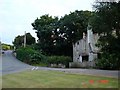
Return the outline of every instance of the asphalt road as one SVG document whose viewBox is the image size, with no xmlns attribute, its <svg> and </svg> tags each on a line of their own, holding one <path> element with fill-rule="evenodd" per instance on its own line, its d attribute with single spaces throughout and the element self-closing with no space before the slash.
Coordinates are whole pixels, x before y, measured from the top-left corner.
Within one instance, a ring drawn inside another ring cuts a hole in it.
<svg viewBox="0 0 120 90">
<path fill-rule="evenodd" d="M 50 70 L 59 71 L 67 73 L 69 73 L 74 74 L 72 73 L 76 74 L 85 75 L 100 76 L 106 77 L 119 78 L 120 76 L 119 77 L 120 73 L 120 72 L 116 70 L 105 70 L 91 69 L 81 69 L 79 68 L 75 69 L 77 68 L 68 69 L 54 68 L 47 68 L 43 67 L 45 68 L 39 67 L 38 66 L 38 70 Z"/>
<path fill-rule="evenodd" d="M 14 73 L 22 71 L 33 68 L 33 66 L 31 66 L 22 62 L 18 60 L 12 55 L 12 51 L 8 50 L 10 51 L 5 51 L 5 52 L 2 56 L 2 75 L 7 74 Z"/>
<path fill-rule="evenodd" d="M 27 70 L 32 70 L 30 71 L 35 70 L 50 70 L 59 71 L 67 73 L 72 73 L 85 75 L 89 75 L 100 76 L 109 77 L 118 78 L 118 75 L 119 71 L 115 70 L 104 70 L 90 69 L 84 69 L 76 68 L 78 69 L 74 68 L 65 69 L 59 68 L 55 68 L 41 67 L 37 67 L 31 66 L 22 62 L 18 60 L 12 55 L 12 51 L 5 51 L 4 55 L 2 55 L 2 59 L 1 60 L 1 55 L 0 57 L 0 61 L 2 60 L 2 75 L 7 74 L 15 73 Z"/>
</svg>

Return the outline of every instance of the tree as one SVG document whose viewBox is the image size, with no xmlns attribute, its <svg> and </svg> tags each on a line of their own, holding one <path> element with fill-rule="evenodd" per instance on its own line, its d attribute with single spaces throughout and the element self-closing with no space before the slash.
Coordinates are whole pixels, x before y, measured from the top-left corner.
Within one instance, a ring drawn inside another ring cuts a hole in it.
<svg viewBox="0 0 120 90">
<path fill-rule="evenodd" d="M 74 43 L 79 40 L 82 39 L 83 35 L 83 31 L 85 33 L 87 32 L 87 28 L 89 20 L 89 19 L 92 15 L 92 12 L 88 11 L 77 11 L 77 10 L 74 12 L 69 13 L 71 14 L 66 15 L 60 19 L 60 30 L 61 38 L 63 38 L 66 45 L 64 48 L 67 52 L 65 52 L 69 54 L 68 55 L 72 56 L 73 52 L 72 49 L 73 51 L 73 43 Z"/>
<path fill-rule="evenodd" d="M 61 17 L 61 21 L 60 26 L 61 24 L 60 28 L 61 27 L 60 31 L 61 33 L 65 33 L 65 35 L 64 35 L 68 40 L 70 42 L 74 43 L 82 38 L 83 34 L 83 32 L 87 33 L 87 28 L 89 20 L 93 13 L 89 11 L 78 11 L 76 10 L 75 12 L 71 12 L 69 15 L 65 15 L 62 19 Z"/>
<path fill-rule="evenodd" d="M 87 32 L 87 28 L 86 30 L 88 23 L 90 16 L 91 18 L 92 12 L 88 11 L 76 11 L 74 12 L 69 13 L 71 14 L 66 15 L 63 17 L 59 19 L 57 18 L 59 17 L 55 17 L 53 18 L 52 16 L 46 15 L 41 16 L 38 20 L 38 17 L 32 24 L 34 30 L 36 30 L 37 36 L 39 39 L 39 43 L 42 50 L 43 51 L 48 55 L 61 55 L 72 56 L 72 44 L 78 40 L 82 38 L 82 36 L 83 32 Z"/>
<path fill-rule="evenodd" d="M 4 50 L 8 50 L 13 49 L 13 46 L 8 44 L 3 43 L 1 44 L 2 46 L 3 51 Z"/>
<path fill-rule="evenodd" d="M 35 39 L 30 33 L 26 33 L 26 44 L 29 45 L 35 44 Z"/>
<path fill-rule="evenodd" d="M 22 45 L 24 41 L 23 42 L 24 38 L 24 37 L 19 35 L 16 37 L 15 38 L 13 42 L 14 46 L 17 48 L 21 46 L 22 46 Z"/>
<path fill-rule="evenodd" d="M 13 42 L 14 46 L 17 48 L 21 47 L 22 45 L 23 47 L 24 39 L 24 35 L 20 35 L 22 36 L 18 35 L 17 38 L 16 36 Z M 27 45 L 31 45 L 35 43 L 35 39 L 30 33 L 26 33 L 26 43 Z"/>
<path fill-rule="evenodd" d="M 102 55 L 102 60 L 100 61 L 99 59 L 100 63 L 102 61 L 104 61 L 104 63 L 108 62 L 112 62 L 110 61 L 114 56 L 114 64 L 113 61 L 111 65 L 111 63 L 107 64 L 104 64 L 110 67 L 107 67 L 107 69 L 117 69 L 120 67 L 118 66 L 120 63 L 119 59 L 120 57 L 120 53 L 119 55 L 120 47 L 120 8 L 119 10 L 120 6 L 120 0 L 117 4 L 117 2 L 97 2 L 95 6 L 94 7 L 96 8 L 95 13 L 91 19 L 91 24 L 93 28 L 94 32 L 95 32 L 99 33 L 100 37 L 98 45 L 101 49 Z M 103 66 L 103 68 L 106 68 L 106 67 L 107 66 Z M 106 54 L 107 56 L 107 57 L 105 56 Z M 109 57 L 111 58 L 107 58 L 108 57 Z M 116 64 L 117 63 L 119 64 Z"/>
<path fill-rule="evenodd" d="M 39 40 L 39 45 L 44 53 L 48 54 L 48 55 L 52 54 L 53 50 L 54 50 L 53 46 L 55 45 L 53 43 L 54 39 L 54 35 L 53 35 L 55 30 L 57 30 L 58 17 L 54 17 L 54 19 L 52 16 L 46 15 L 41 16 L 38 20 L 38 17 L 34 22 L 33 24 L 32 22 L 33 29 L 36 30 L 37 36 L 39 38 L 38 42 Z"/>
</svg>

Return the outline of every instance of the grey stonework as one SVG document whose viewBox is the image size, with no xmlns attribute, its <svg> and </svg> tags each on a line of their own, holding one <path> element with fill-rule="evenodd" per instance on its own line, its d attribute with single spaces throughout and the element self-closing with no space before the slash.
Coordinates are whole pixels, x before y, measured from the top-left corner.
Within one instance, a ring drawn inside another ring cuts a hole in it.
<svg viewBox="0 0 120 90">
<path fill-rule="evenodd" d="M 75 68 L 77 67 L 80 68 L 78 67 L 85 68 L 93 68 L 94 67 L 95 68 L 96 67 L 94 59 L 93 61 L 89 61 L 79 62 L 73 62 L 69 63 L 69 67 L 71 68 Z"/>
<path fill-rule="evenodd" d="M 95 59 L 97 58 L 97 53 L 98 53 L 100 49 L 97 47 L 96 48 L 96 44 L 99 38 L 99 35 L 97 34 L 93 34 L 92 29 L 87 28 L 88 30 L 87 29 L 87 34 L 83 33 L 83 38 L 75 43 L 74 45 L 73 43 L 73 62 L 69 64 L 71 65 L 68 66 L 72 67 L 72 65 L 75 66 L 76 65 L 80 67 L 82 67 L 86 66 L 87 68 L 87 65 L 91 67 L 92 65 L 94 67 L 95 64 L 93 64 Z"/>
</svg>

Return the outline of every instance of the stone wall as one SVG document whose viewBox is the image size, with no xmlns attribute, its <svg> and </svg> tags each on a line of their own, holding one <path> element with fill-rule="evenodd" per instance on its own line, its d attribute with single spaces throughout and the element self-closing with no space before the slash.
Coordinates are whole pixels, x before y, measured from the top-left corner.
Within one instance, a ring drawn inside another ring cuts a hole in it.
<svg viewBox="0 0 120 90">
<path fill-rule="evenodd" d="M 96 61 L 86 61 L 82 62 L 70 62 L 69 65 L 70 68 L 92 68 L 96 67 L 95 62 Z"/>
<path fill-rule="evenodd" d="M 50 67 L 55 68 L 64 68 L 67 67 L 63 64 L 50 64 Z"/>
</svg>

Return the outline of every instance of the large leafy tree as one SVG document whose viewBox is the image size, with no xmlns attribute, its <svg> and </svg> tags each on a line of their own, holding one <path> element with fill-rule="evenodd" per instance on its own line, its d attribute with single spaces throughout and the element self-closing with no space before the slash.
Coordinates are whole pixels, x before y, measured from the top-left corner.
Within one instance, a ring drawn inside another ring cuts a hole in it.
<svg viewBox="0 0 120 90">
<path fill-rule="evenodd" d="M 65 15 L 65 16 L 60 18 L 59 20 L 58 17 L 54 17 L 53 19 L 53 17 L 48 15 L 44 15 L 39 18 L 36 19 L 32 24 L 34 30 L 36 30 L 37 36 L 39 39 L 39 43 L 42 50 L 43 51 L 48 55 L 54 54 L 55 55 L 63 55 L 72 56 L 72 44 L 78 40 L 82 38 L 82 33 L 87 31 L 86 27 L 87 28 L 89 18 L 90 18 L 92 13 L 88 11 L 76 11 L 74 12 L 69 13 L 71 14 Z"/>
<path fill-rule="evenodd" d="M 117 69 L 120 67 L 118 66 L 120 63 L 119 59 L 120 57 L 120 53 L 119 55 L 120 47 L 120 8 L 119 10 L 120 6 L 120 0 L 117 4 L 117 2 L 98 2 L 94 5 L 95 9 L 95 13 L 93 17 L 92 19 L 91 17 L 91 23 L 93 27 L 94 32 L 95 32 L 99 33 L 100 37 L 98 45 L 100 47 L 103 54 L 101 58 L 102 58 L 100 62 L 102 61 L 103 64 L 101 64 L 101 68 L 113 69 Z M 114 61 L 113 59 L 114 56 Z M 109 57 L 111 58 L 108 58 Z M 107 63 L 108 62 L 110 63 Z M 107 64 L 104 64 L 105 63 Z"/>
<path fill-rule="evenodd" d="M 15 38 L 13 42 L 14 46 L 17 48 L 21 47 L 22 45 L 23 47 L 24 39 L 24 35 L 19 35 L 16 37 Z M 27 45 L 31 45 L 35 43 L 35 39 L 30 33 L 26 33 L 26 43 Z"/>
<path fill-rule="evenodd" d="M 17 48 L 19 48 L 21 45 L 22 47 L 22 45 L 24 41 L 23 42 L 24 38 L 24 37 L 19 35 L 16 37 L 15 38 L 13 42 L 14 46 Z"/>
<path fill-rule="evenodd" d="M 74 43 L 82 38 L 83 34 L 83 32 L 86 33 L 87 32 L 87 28 L 89 20 L 93 13 L 89 11 L 78 11 L 76 10 L 75 12 L 71 12 L 69 15 L 65 15 L 62 19 L 61 17 L 61 24 L 60 22 L 61 31 L 60 29 L 61 33 L 65 33 L 65 35 L 64 35 L 68 40 L 70 42 Z"/>
<path fill-rule="evenodd" d="M 88 11 L 77 11 L 77 10 L 74 12 L 69 13 L 71 14 L 66 15 L 60 19 L 60 25 L 59 23 L 60 27 L 60 31 L 61 35 L 64 40 L 66 44 L 65 50 L 68 50 L 66 51 L 70 53 L 68 54 L 72 56 L 73 50 L 72 52 L 73 48 L 72 50 L 73 46 L 73 42 L 74 43 L 79 40 L 83 37 L 83 32 L 85 33 L 87 32 L 87 28 L 89 20 L 89 19 L 92 15 L 92 12 Z"/>
<path fill-rule="evenodd" d="M 30 33 L 26 33 L 26 44 L 29 45 L 35 44 L 35 39 Z"/>
<path fill-rule="evenodd" d="M 53 43 L 55 36 L 54 35 L 54 31 L 58 30 L 57 29 L 58 24 L 57 26 L 58 22 L 58 17 L 54 17 L 54 19 L 52 16 L 46 15 L 45 15 L 41 16 L 41 17 L 36 19 L 34 22 L 33 24 L 32 22 L 33 29 L 36 30 L 37 36 L 39 38 L 38 42 L 39 40 L 39 45 L 44 53 L 48 54 L 49 56 L 52 52 L 53 54 L 53 48 L 54 50 L 53 45 L 54 47 Z"/>
</svg>

